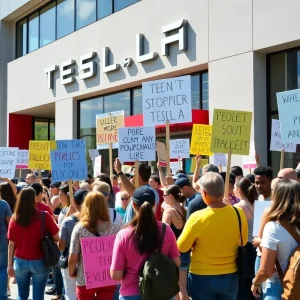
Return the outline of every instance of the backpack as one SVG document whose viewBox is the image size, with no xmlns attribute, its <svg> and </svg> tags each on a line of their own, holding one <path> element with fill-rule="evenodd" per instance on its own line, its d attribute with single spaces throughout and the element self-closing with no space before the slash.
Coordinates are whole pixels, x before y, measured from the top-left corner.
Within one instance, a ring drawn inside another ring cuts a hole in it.
<svg viewBox="0 0 300 300">
<path fill-rule="evenodd" d="M 280 225 L 282 225 L 297 242 L 298 244 L 297 248 L 291 253 L 286 271 L 283 273 L 280 265 L 277 259 L 276 264 L 277 271 L 281 280 L 283 289 L 282 300 L 300 300 L 300 236 L 296 230 L 296 229 L 291 226 L 288 222 L 284 221 L 279 221 Z"/>
<path fill-rule="evenodd" d="M 162 230 L 159 245 L 158 251 L 147 258 L 145 262 L 140 271 L 139 277 L 139 292 L 142 300 L 167 300 L 173 297 L 178 294 L 180 289 L 178 284 L 179 278 L 179 269 L 175 263 L 161 252 L 163 244 L 165 234 L 166 230 L 166 224 L 162 223 Z"/>
</svg>

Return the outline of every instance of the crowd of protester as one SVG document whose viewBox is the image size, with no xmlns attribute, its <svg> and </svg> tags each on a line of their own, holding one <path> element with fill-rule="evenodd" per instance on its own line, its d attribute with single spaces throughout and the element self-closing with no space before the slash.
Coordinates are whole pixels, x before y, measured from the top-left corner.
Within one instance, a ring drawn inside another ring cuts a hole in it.
<svg viewBox="0 0 300 300">
<path fill-rule="evenodd" d="M 284 292 L 280 274 L 286 272 L 291 254 L 299 245 L 295 236 L 300 233 L 300 199 L 299 170 L 287 168 L 280 171 L 275 177 L 271 168 L 258 165 L 252 174 L 244 176 L 242 167 L 233 166 L 230 175 L 220 171 L 217 166 L 210 164 L 201 167 L 201 157 L 197 156 L 195 173 L 190 177 L 180 170 L 170 176 L 165 176 L 158 162 L 157 174 L 152 174 L 150 165 L 139 163 L 137 181 L 133 167 L 131 173 L 123 174 L 121 162 L 116 158 L 114 165 L 115 174 L 112 179 L 106 174 L 101 174 L 96 178 L 90 177 L 81 182 L 52 182 L 50 178 L 39 178 L 34 174 L 27 174 L 26 178 L 17 181 L 0 177 L 0 300 L 8 299 L 11 284 L 17 284 L 19 300 L 28 300 L 31 285 L 34 300 L 43 300 L 45 293 L 51 295 L 53 300 L 87 300 L 91 299 L 111 300 L 140 300 L 139 280 L 141 269 L 149 256 L 159 251 L 178 267 L 178 293 L 172 299 L 185 300 L 248 300 L 252 299 L 279 300 Z M 86 287 L 80 238 L 116 235 L 110 270 L 111 278 L 120 283 L 112 286 L 90 289 Z M 52 268 L 46 267 L 41 242 L 43 227 L 57 244 L 62 256 L 67 258 L 68 267 L 56 266 Z M 253 237 L 254 209 L 256 201 L 269 201 L 270 205 L 263 213 L 258 234 Z M 244 258 L 242 267 L 237 261 L 238 252 L 243 247 Z M 224 198 L 225 180 L 229 175 L 229 194 Z"/>
</svg>

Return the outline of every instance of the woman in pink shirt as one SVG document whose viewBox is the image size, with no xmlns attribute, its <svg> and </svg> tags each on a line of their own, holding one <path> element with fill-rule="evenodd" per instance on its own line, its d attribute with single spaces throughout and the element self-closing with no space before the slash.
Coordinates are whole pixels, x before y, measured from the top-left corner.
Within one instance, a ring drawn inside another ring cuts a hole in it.
<svg viewBox="0 0 300 300">
<path fill-rule="evenodd" d="M 144 186 L 135 190 L 134 194 L 132 198 L 133 202 L 133 207 L 136 213 L 135 217 L 129 224 L 129 225 L 118 233 L 114 244 L 111 268 L 111 275 L 114 280 L 121 280 L 120 296 L 119 300 L 140 300 L 139 291 L 139 272 L 148 256 L 156 252 L 158 248 L 162 227 L 162 223 L 157 221 L 153 212 L 155 205 L 155 195 L 153 190 L 146 186 Z M 167 256 L 175 262 L 178 267 L 180 264 L 180 254 L 177 247 L 175 235 L 169 226 L 167 226 L 163 242 L 162 253 Z"/>
</svg>

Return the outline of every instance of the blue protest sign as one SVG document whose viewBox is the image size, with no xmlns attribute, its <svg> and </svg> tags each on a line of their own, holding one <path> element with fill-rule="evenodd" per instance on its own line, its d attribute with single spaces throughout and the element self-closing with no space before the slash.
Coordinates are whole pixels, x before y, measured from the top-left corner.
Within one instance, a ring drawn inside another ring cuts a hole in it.
<svg viewBox="0 0 300 300">
<path fill-rule="evenodd" d="M 295 89 L 297 90 L 292 90 L 278 93 L 276 94 L 279 113 L 280 124 L 281 134 L 281 138 L 283 143 L 291 143 L 300 144 L 300 113 L 299 115 L 300 107 L 300 89 Z"/>
<path fill-rule="evenodd" d="M 85 180 L 87 177 L 86 149 L 85 140 L 58 140 L 51 144 L 51 151 L 52 179 L 53 182 L 58 182 L 72 180 Z"/>
</svg>

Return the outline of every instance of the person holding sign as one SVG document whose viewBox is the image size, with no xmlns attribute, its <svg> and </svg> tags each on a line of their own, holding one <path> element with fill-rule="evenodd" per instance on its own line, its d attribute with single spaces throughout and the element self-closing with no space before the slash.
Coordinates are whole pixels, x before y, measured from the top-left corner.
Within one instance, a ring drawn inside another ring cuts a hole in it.
<svg viewBox="0 0 300 300">
<path fill-rule="evenodd" d="M 156 204 L 154 190 L 146 186 L 142 186 L 135 190 L 133 196 L 133 207 L 135 211 L 135 216 L 128 226 L 121 230 L 117 235 L 114 245 L 111 268 L 111 275 L 114 280 L 121 280 L 120 296 L 119 300 L 141 300 L 139 289 L 139 273 L 147 257 L 151 254 L 156 252 L 159 247 L 159 243 L 163 226 L 161 222 L 156 221 L 153 209 Z M 170 227 L 166 226 L 161 253 L 170 258 L 178 267 L 180 264 L 180 255 L 176 243 L 175 236 Z"/>
<path fill-rule="evenodd" d="M 89 237 L 106 236 L 116 234 L 120 229 L 119 225 L 111 223 L 109 213 L 107 201 L 101 192 L 89 192 L 86 196 L 83 204 L 81 218 L 80 222 L 74 227 L 72 234 L 70 246 L 69 267 L 69 276 L 76 278 L 76 294 L 78 300 L 87 300 L 104 299 L 112 299 L 117 285 L 88 289 L 86 285 L 89 283 L 100 284 L 97 286 L 101 286 L 101 281 L 105 281 L 109 279 L 106 270 L 101 269 L 101 261 L 99 262 L 99 273 L 94 276 L 92 274 L 86 273 L 82 254 L 83 250 L 81 247 L 80 239 Z M 90 251 L 99 251 L 99 255 L 105 250 L 101 246 L 101 242 L 97 248 L 95 244 L 90 244 L 90 247 L 95 247 Z"/>
</svg>

